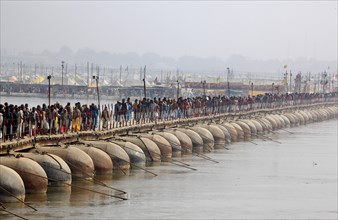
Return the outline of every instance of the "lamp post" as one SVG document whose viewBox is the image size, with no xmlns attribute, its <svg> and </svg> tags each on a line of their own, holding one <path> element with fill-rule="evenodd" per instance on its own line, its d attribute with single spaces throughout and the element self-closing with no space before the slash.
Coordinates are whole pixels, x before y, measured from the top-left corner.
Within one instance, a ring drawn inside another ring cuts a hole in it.
<svg viewBox="0 0 338 220">
<path fill-rule="evenodd" d="M 253 98 L 253 89 L 254 85 L 252 81 L 251 86 L 251 95 Z"/>
<path fill-rule="evenodd" d="M 323 93 L 325 93 L 327 89 L 327 85 L 326 87 L 328 81 L 327 78 L 327 74 L 326 70 L 324 70 L 323 79 Z"/>
<path fill-rule="evenodd" d="M 144 68 L 143 74 L 144 72 L 143 84 L 144 82 L 144 98 L 146 98 L 146 65 Z"/>
<path fill-rule="evenodd" d="M 230 85 L 229 81 L 230 69 L 231 68 L 227 67 L 227 88 L 228 92 L 227 90 L 228 94 L 228 97 L 230 97 Z"/>
<path fill-rule="evenodd" d="M 288 73 L 286 69 L 286 73 L 284 75 L 284 79 L 283 83 L 284 87 L 284 92 L 285 90 L 288 94 L 289 90 L 288 92 L 289 89 L 287 79 Z"/>
<path fill-rule="evenodd" d="M 96 81 L 97 94 L 98 98 L 98 108 L 100 111 L 100 98 L 99 89 L 98 82 L 99 84 L 98 80 L 99 82 L 99 76 L 97 76 L 93 75 L 93 77 L 92 75 L 93 79 L 97 80 Z"/>
<path fill-rule="evenodd" d="M 77 66 L 75 63 L 74 74 L 74 85 L 76 85 L 76 80 L 77 82 L 76 78 L 77 70 Z"/>
<path fill-rule="evenodd" d="M 202 81 L 201 82 L 203 86 L 204 97 L 206 97 L 206 96 L 205 86 L 206 80 Z"/>
<path fill-rule="evenodd" d="M 292 93 L 292 74 L 290 69 L 290 93 Z"/>
<path fill-rule="evenodd" d="M 144 88 L 144 98 L 146 98 L 146 83 L 144 78 L 143 80 L 144 86 L 143 84 Z"/>
<path fill-rule="evenodd" d="M 320 85 L 321 77 L 320 79 L 320 74 L 319 72 L 317 78 L 318 90 L 318 94 L 320 91 Z"/>
<path fill-rule="evenodd" d="M 272 85 L 271 92 L 273 96 L 274 93 L 274 83 L 272 83 Z"/>
<path fill-rule="evenodd" d="M 144 94 L 144 98 L 146 98 L 146 82 L 144 77 L 143 80 L 143 84 Z"/>
<path fill-rule="evenodd" d="M 180 93 L 179 88 L 179 81 L 177 79 L 177 101 L 179 98 Z"/>
<path fill-rule="evenodd" d="M 63 82 L 63 78 L 64 64 L 66 62 L 62 61 L 61 63 L 62 71 L 62 90 L 63 88 L 63 84 L 64 86 Z"/>
<path fill-rule="evenodd" d="M 50 81 L 52 76 L 50 75 L 47 76 L 48 82 L 48 106 L 50 106 L 50 92 L 51 90 L 50 85 Z"/>
</svg>

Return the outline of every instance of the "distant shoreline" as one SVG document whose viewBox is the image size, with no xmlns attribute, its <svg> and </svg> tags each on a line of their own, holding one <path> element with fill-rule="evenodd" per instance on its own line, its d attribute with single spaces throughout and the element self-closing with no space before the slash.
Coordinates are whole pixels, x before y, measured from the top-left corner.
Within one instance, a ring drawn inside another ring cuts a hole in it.
<svg viewBox="0 0 338 220">
<path fill-rule="evenodd" d="M 0 92 L 0 104 L 4 104 L 6 102 L 11 103 L 9 104 L 19 105 L 27 103 L 31 106 L 35 106 L 44 104 L 48 104 L 48 94 L 34 93 L 14 93 L 8 94 L 4 92 Z M 87 95 L 76 95 L 73 97 L 70 95 L 63 96 L 62 94 L 59 94 L 55 96 L 51 96 L 51 105 L 57 102 L 61 104 L 65 104 L 69 102 L 73 105 L 78 102 L 82 104 L 86 104 L 88 105 L 93 103 L 98 104 L 97 96 L 90 95 L 87 100 Z M 114 104 L 118 101 L 122 101 L 121 100 L 128 97 L 110 96 L 105 95 L 101 96 L 100 94 L 100 101 L 101 107 L 106 105 L 110 105 Z M 131 97 L 130 96 L 131 100 L 139 99 L 141 97 Z"/>
<path fill-rule="evenodd" d="M 0 97 L 14 97 L 33 98 L 44 98 L 48 99 L 48 94 L 34 93 L 12 93 L 8 94 L 7 92 L 0 92 Z M 90 100 L 97 99 L 97 96 L 95 96 L 91 95 L 87 97 L 87 95 L 80 95 L 58 94 L 56 95 L 51 95 L 51 98 L 54 99 L 68 99 L 75 100 L 80 99 L 84 100 L 88 98 Z M 119 97 L 114 96 L 100 95 L 100 100 L 115 100 L 119 98 Z"/>
</svg>

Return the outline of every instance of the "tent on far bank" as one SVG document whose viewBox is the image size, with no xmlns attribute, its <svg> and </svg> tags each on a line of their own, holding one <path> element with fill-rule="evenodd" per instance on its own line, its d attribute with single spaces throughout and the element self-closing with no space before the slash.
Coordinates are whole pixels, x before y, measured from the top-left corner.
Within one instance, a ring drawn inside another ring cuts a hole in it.
<svg viewBox="0 0 338 220">
<path fill-rule="evenodd" d="M 8 79 L 8 82 L 16 82 L 17 80 L 18 79 L 14 76 L 10 76 Z"/>
</svg>

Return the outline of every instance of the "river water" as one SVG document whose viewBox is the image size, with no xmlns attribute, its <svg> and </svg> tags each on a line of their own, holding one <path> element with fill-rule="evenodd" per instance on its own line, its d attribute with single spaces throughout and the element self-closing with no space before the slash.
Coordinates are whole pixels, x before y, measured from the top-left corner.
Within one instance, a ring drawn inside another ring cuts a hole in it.
<svg viewBox="0 0 338 220">
<path fill-rule="evenodd" d="M 127 175 L 119 175 L 100 177 L 101 181 L 109 185 L 127 192 L 125 196 L 128 200 L 123 201 L 96 193 L 81 190 L 74 187 L 62 188 L 49 188 L 47 194 L 39 195 L 27 195 L 25 201 L 39 210 L 35 211 L 21 204 L 5 204 L 8 210 L 29 219 L 202 219 L 338 219 L 337 205 L 337 120 L 332 120 L 294 128 L 287 128 L 289 132 L 281 130 L 267 136 L 281 143 L 259 139 L 254 139 L 250 142 L 237 142 L 228 146 L 229 150 L 219 150 L 206 154 L 219 162 L 219 164 L 189 155 L 177 159 L 187 163 L 198 170 L 194 171 L 168 163 L 146 167 L 151 171 L 157 173 L 157 178 L 141 170 L 133 170 Z M 73 181 L 73 184 L 107 193 L 114 194 L 114 190 L 93 183 L 82 181 Z M 0 219 L 16 219 L 16 218 L 0 211 Z"/>
</svg>

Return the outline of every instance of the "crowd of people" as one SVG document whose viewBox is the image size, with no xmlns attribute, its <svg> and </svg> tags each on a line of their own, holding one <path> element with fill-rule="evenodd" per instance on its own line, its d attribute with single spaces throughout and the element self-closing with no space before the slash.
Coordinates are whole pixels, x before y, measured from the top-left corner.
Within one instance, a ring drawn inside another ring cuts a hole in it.
<svg viewBox="0 0 338 220">
<path fill-rule="evenodd" d="M 337 101 L 338 97 L 338 92 L 333 92 L 329 93 L 289 93 L 280 95 L 268 93 L 255 96 L 217 96 L 213 97 L 209 96 L 201 96 L 190 98 L 185 98 L 181 97 L 177 99 L 167 98 L 144 98 L 141 100 L 136 99 L 133 101 L 129 98 L 118 101 L 113 105 L 105 105 L 101 107 L 93 103 L 89 105 L 78 102 L 73 106 L 69 102 L 63 107 L 59 102 L 49 106 L 45 104 L 30 107 L 29 104 L 16 105 L 5 103 L 0 105 L 0 140 L 4 141 L 24 138 L 25 136 L 48 135 L 71 132 L 103 130 L 134 124 L 162 121 L 227 113 L 235 113 L 268 108 L 274 108 L 286 106 L 301 105 L 330 101 Z"/>
</svg>

